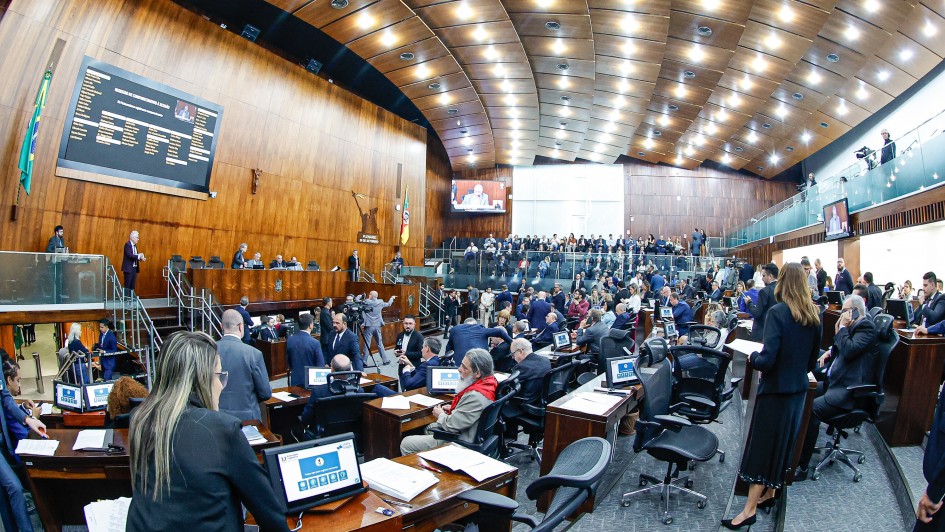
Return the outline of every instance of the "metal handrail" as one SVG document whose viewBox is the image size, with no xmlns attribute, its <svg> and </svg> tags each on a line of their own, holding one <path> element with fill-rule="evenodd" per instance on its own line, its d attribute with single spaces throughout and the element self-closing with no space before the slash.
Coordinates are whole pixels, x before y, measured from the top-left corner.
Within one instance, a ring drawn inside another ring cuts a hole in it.
<svg viewBox="0 0 945 532">
<path fill-rule="evenodd" d="M 212 292 L 206 289 L 202 289 L 197 293 L 183 271 L 175 271 L 169 265 L 162 271 L 168 285 L 168 293 L 173 295 L 173 300 L 168 301 L 177 305 L 178 325 L 185 327 L 192 331 L 199 330 L 206 332 L 216 338 L 222 337 L 222 319 L 223 307 L 216 299 Z"/>
<path fill-rule="evenodd" d="M 363 270 L 359 270 L 358 281 L 361 281 L 373 283 L 377 283 L 375 278 L 370 272 Z"/>
<path fill-rule="evenodd" d="M 140 360 L 144 362 L 147 384 L 149 390 L 153 381 L 156 355 L 163 345 L 163 341 L 148 313 L 141 301 L 133 292 L 127 297 L 113 265 L 109 263 L 106 268 L 106 274 L 107 284 L 111 284 L 111 301 L 115 322 L 116 335 L 128 349 L 128 353 L 137 353 Z"/>
</svg>

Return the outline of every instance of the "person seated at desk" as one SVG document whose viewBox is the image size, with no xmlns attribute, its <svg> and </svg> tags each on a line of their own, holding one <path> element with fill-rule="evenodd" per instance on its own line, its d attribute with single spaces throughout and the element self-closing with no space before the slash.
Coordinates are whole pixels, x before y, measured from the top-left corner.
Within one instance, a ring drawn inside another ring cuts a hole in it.
<svg viewBox="0 0 945 532">
<path fill-rule="evenodd" d="M 581 324 L 578 330 L 570 334 L 576 346 L 589 346 L 586 352 L 589 354 L 597 354 L 600 350 L 601 339 L 608 334 L 609 329 L 601 320 L 602 314 L 599 309 L 593 309 L 588 313 L 588 317 Z"/>
<path fill-rule="evenodd" d="M 335 314 L 332 320 L 332 329 L 328 336 L 327 344 L 328 348 L 328 352 L 324 353 L 324 356 L 333 359 L 336 354 L 345 354 L 352 362 L 355 371 L 359 371 L 363 372 L 364 368 L 363 362 L 360 355 L 360 349 L 358 339 L 354 332 L 348 329 L 345 313 L 340 312 Z M 321 365 L 325 365 L 323 361 Z"/>
<path fill-rule="evenodd" d="M 454 327 L 446 347 L 446 351 L 454 350 L 453 362 L 457 365 L 461 364 L 463 358 L 468 351 L 477 348 L 485 350 L 489 349 L 488 338 L 499 337 L 506 342 L 511 343 L 512 340 L 504 327 L 487 328 L 480 324 L 473 318 L 467 318 L 463 324 Z"/>
<path fill-rule="evenodd" d="M 218 412 L 219 398 L 229 376 L 222 368 L 215 341 L 204 333 L 184 331 L 171 335 L 165 343 L 160 356 L 153 391 L 132 417 L 128 435 L 133 497 L 127 514 L 126 531 L 133 532 L 196 530 L 242 530 L 243 524 L 242 504 L 250 512 L 263 530 L 287 532 L 286 520 L 262 466 L 241 430 L 241 422 L 229 414 Z"/>
<path fill-rule="evenodd" d="M 557 322 L 557 315 L 552 312 L 546 315 L 544 328 L 540 332 L 531 342 L 532 349 L 537 349 L 553 343 L 555 333 L 559 332 L 559 326 Z M 510 353 L 512 350 L 510 347 Z"/>
<path fill-rule="evenodd" d="M 278 341 L 279 335 L 276 329 L 276 318 L 273 316 L 265 316 L 263 320 L 264 326 L 259 329 L 258 336 L 259 340 L 266 342 L 273 342 Z"/>
<path fill-rule="evenodd" d="M 623 303 L 619 303 L 616 307 L 616 317 L 610 328 L 621 329 L 625 326 L 632 321 L 633 317 L 627 310 L 627 306 Z"/>
<path fill-rule="evenodd" d="M 414 367 L 412 362 L 407 356 L 402 354 L 398 358 L 401 388 L 405 391 L 422 388 L 426 386 L 427 377 L 427 368 L 440 365 L 440 360 L 438 355 L 442 345 L 440 340 L 432 337 L 423 338 L 421 352 L 421 362 L 418 366 Z"/>
<path fill-rule="evenodd" d="M 314 317 L 310 314 L 303 314 L 299 316 L 300 330 L 287 339 L 286 348 L 286 356 L 291 376 L 289 386 L 304 386 L 306 377 L 305 367 L 310 366 L 325 367 L 325 358 L 319 342 L 310 334 L 314 327 Z"/>
<path fill-rule="evenodd" d="M 303 439 L 309 439 L 308 436 L 321 437 L 323 429 L 317 426 L 313 426 L 316 422 L 317 399 L 324 399 L 341 393 L 332 390 L 327 382 L 323 384 L 318 384 L 311 387 L 311 394 L 300 418 L 300 425 L 303 430 L 308 429 L 311 425 L 314 430 Z M 345 355 L 337 355 L 332 358 L 330 365 L 332 373 L 347 372 L 352 372 L 352 360 Z M 379 397 L 395 396 L 396 392 L 382 385 L 376 384 L 373 389 L 373 393 Z M 352 385 L 357 384 L 356 393 L 366 393 L 358 382 L 351 382 Z"/>
<path fill-rule="evenodd" d="M 923 287 L 922 293 L 925 294 L 919 296 L 920 307 L 914 314 L 913 324 L 918 325 L 923 325 L 923 318 L 926 327 L 930 324 L 935 324 L 941 322 L 945 317 L 945 298 L 938 289 L 937 284 L 937 276 L 932 272 L 927 272 L 923 277 L 922 283 Z"/>
<path fill-rule="evenodd" d="M 252 259 L 245 262 L 243 267 L 246 269 L 251 269 L 263 267 L 264 265 L 261 259 L 261 252 L 255 252 Z"/>
<path fill-rule="evenodd" d="M 723 294 L 722 290 L 721 290 L 717 281 L 713 281 L 711 285 L 711 290 L 708 296 L 708 300 L 716 302 L 721 301 Z"/>
<path fill-rule="evenodd" d="M 4 360 L 2 368 L 6 389 L 12 397 L 18 396 L 22 393 L 21 382 L 21 374 L 19 365 L 11 360 Z M 18 415 L 15 417 L 5 414 L 6 422 L 10 438 L 10 444 L 15 448 L 19 441 L 28 437 L 30 427 L 18 419 Z M 28 418 L 39 419 L 41 412 L 41 408 L 28 398 L 20 403 L 19 407 Z"/>
<path fill-rule="evenodd" d="M 616 321 L 616 314 L 614 311 L 614 303 L 612 299 L 605 299 L 601 308 L 602 314 L 602 322 L 609 327 L 612 327 L 614 322 Z"/>
<path fill-rule="evenodd" d="M 269 268 L 272 269 L 285 269 L 288 267 L 288 263 L 284 261 L 283 256 L 277 254 L 275 260 L 271 261 Z"/>
<path fill-rule="evenodd" d="M 566 316 L 569 322 L 573 322 L 576 323 L 582 321 L 587 317 L 590 306 L 589 302 L 584 297 L 580 291 L 576 291 L 572 296 L 572 300 L 567 309 Z"/>
<path fill-rule="evenodd" d="M 457 434 L 462 441 L 471 442 L 475 436 L 481 415 L 486 406 L 495 401 L 498 383 L 494 376 L 492 356 L 485 349 L 475 348 L 466 352 L 459 367 L 460 379 L 457 393 L 449 406 L 435 406 L 432 413 L 438 419 L 426 427 L 426 434 L 406 436 L 400 446 L 402 454 L 406 455 L 432 449 L 442 444 L 430 433 L 435 429 Z"/>
<path fill-rule="evenodd" d="M 424 337 L 420 332 L 415 330 L 416 319 L 413 315 L 409 314 L 404 317 L 402 324 L 403 331 L 398 334 L 395 344 L 395 355 L 400 359 L 403 355 L 413 365 L 419 364 L 422 357 L 422 350 Z"/>
<path fill-rule="evenodd" d="M 110 420 L 113 421 L 120 415 L 127 414 L 131 411 L 131 398 L 146 398 L 149 394 L 147 388 L 132 378 L 127 376 L 121 376 L 114 384 L 108 396 L 108 403 L 107 412 Z"/>
<path fill-rule="evenodd" d="M 8 430 L 3 432 L 1 445 L 7 445 L 7 455 L 16 460 L 15 450 L 14 430 L 19 430 L 18 435 L 19 439 L 26 438 L 30 429 L 45 438 L 46 434 L 46 426 L 34 416 L 30 415 L 16 403 L 11 394 L 19 394 L 19 367 L 10 360 L 4 360 L 3 371 L 7 385 L 0 390 L 0 401 Z M 33 528 L 21 482 L 6 459 L 0 458 L 0 487 L 6 497 L 0 498 L 0 520 L 5 530 L 15 530 L 32 532 Z M 13 385 L 11 386 L 11 374 L 13 378 Z M 23 404 L 32 405 L 31 401 Z"/>
<path fill-rule="evenodd" d="M 77 355 L 73 363 L 71 372 L 74 377 L 75 384 L 87 384 L 91 382 L 91 376 L 89 375 L 87 363 L 90 353 L 88 349 L 83 345 L 81 340 L 82 330 L 81 324 L 74 322 L 70 327 L 70 331 L 66 341 L 68 352 Z"/>
<path fill-rule="evenodd" d="M 689 328 L 689 323 L 694 321 L 694 316 L 691 307 L 684 301 L 682 301 L 677 293 L 674 292 L 669 295 L 669 303 L 672 308 L 673 319 L 676 326 L 676 330 L 680 338 L 688 334 Z"/>
<path fill-rule="evenodd" d="M 287 265 L 287 269 L 297 271 L 302 271 L 303 269 L 301 262 L 296 258 L 298 257 L 293 256 L 290 261 L 288 261 Z"/>
<path fill-rule="evenodd" d="M 229 386 L 221 394 L 217 409 L 241 420 L 261 419 L 259 402 L 268 400 L 272 396 L 272 392 L 263 356 L 260 350 L 242 343 L 241 339 L 243 323 L 242 318 L 236 310 L 228 309 L 223 314 L 221 321 L 224 335 L 217 344 L 222 369 L 229 375 Z"/>
<path fill-rule="evenodd" d="M 518 379 L 521 385 L 520 392 L 502 408 L 502 417 L 506 419 L 506 437 L 514 441 L 517 437 L 518 425 L 511 419 L 522 414 L 523 410 L 521 405 L 526 404 L 530 405 L 537 404 L 542 394 L 544 378 L 552 369 L 550 359 L 534 353 L 532 346 L 526 339 L 515 339 L 511 345 L 512 356 L 516 363 L 513 369 L 520 372 Z"/>
</svg>

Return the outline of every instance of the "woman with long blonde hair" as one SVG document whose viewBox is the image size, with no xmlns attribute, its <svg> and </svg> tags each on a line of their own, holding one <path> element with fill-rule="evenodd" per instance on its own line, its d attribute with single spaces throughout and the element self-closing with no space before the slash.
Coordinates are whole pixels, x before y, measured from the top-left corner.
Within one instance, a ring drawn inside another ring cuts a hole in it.
<svg viewBox="0 0 945 532">
<path fill-rule="evenodd" d="M 775 290 L 776 304 L 770 308 L 765 319 L 763 345 L 761 353 L 752 353 L 748 358 L 751 367 L 761 372 L 753 418 L 755 423 L 743 453 L 739 476 L 750 485 L 746 504 L 740 513 L 731 519 L 722 520 L 722 526 L 735 530 L 755 524 L 757 507 L 768 508 L 774 505 L 776 493 L 782 486 L 801 423 L 808 384 L 807 374 L 814 368 L 821 339 L 821 326 L 819 312 L 811 299 L 805 271 L 799 263 L 788 263 L 780 272 Z"/>
</svg>

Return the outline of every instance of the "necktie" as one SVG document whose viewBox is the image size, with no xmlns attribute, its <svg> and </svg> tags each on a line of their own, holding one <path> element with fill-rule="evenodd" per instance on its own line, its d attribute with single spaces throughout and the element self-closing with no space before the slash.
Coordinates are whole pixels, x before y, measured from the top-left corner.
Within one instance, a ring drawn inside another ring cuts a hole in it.
<svg viewBox="0 0 945 532">
<path fill-rule="evenodd" d="M 341 335 L 337 333 L 336 332 L 336 336 L 335 336 L 332 348 L 334 352 L 337 348 L 337 344 L 339 339 Z"/>
</svg>

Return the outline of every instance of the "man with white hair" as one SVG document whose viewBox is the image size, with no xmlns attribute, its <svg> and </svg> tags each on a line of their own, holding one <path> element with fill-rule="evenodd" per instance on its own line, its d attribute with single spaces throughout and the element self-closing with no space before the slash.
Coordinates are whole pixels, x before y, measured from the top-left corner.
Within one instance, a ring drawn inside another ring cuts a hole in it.
<svg viewBox="0 0 945 532">
<path fill-rule="evenodd" d="M 123 274 L 124 280 L 125 296 L 130 297 L 134 293 L 136 285 L 136 279 L 140 270 L 139 263 L 146 260 L 145 255 L 138 250 L 137 245 L 139 238 L 139 232 L 135 230 L 130 232 L 129 241 L 124 244 L 123 256 L 121 269 Z"/>
<path fill-rule="evenodd" d="M 462 201 L 462 205 L 467 206 L 486 206 L 490 205 L 489 197 L 484 192 L 483 186 L 478 183 L 474 187 L 473 192 L 465 194 Z"/>
<path fill-rule="evenodd" d="M 383 325 L 383 319 L 381 313 L 382 309 L 391 306 L 397 296 L 393 294 L 387 302 L 378 299 L 378 293 L 375 291 L 371 291 L 364 304 L 367 309 L 364 313 L 364 321 L 363 328 L 366 348 L 365 359 L 370 352 L 372 343 L 372 339 L 376 338 L 379 352 L 384 365 L 389 365 L 391 362 L 387 355 L 384 345 L 381 329 Z"/>
<path fill-rule="evenodd" d="M 457 434 L 462 441 L 471 442 L 475 436 L 482 412 L 490 404 L 495 401 L 498 384 L 493 374 L 494 370 L 492 357 L 487 350 L 475 348 L 467 351 L 459 367 L 460 381 L 457 387 L 457 392 L 450 405 L 434 407 L 433 414 L 438 419 L 426 427 L 424 435 L 413 435 L 405 437 L 401 444 L 400 448 L 403 455 L 419 452 L 435 448 L 442 444 L 431 434 L 434 429 Z"/>
</svg>

